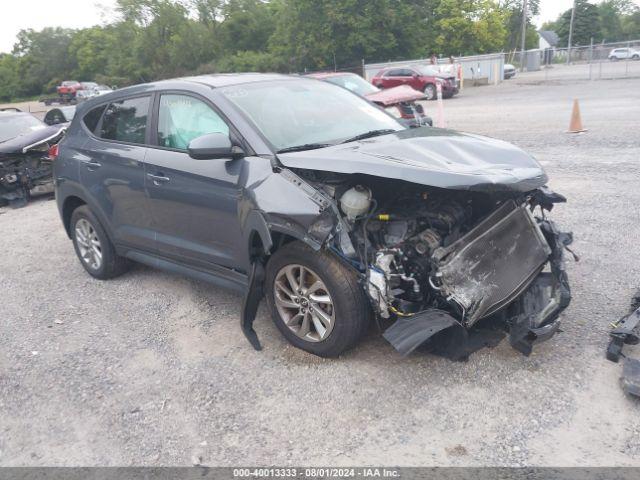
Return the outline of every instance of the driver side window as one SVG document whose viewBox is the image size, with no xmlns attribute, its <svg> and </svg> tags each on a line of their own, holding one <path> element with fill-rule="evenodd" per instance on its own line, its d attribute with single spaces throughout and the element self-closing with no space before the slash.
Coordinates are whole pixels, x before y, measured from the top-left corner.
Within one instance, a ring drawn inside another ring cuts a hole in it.
<svg viewBox="0 0 640 480">
<path fill-rule="evenodd" d="M 229 135 L 229 127 L 219 115 L 208 105 L 202 101 L 190 96 L 177 94 L 163 94 L 160 98 L 158 121 L 158 146 L 186 151 L 188 145 L 191 140 L 209 133 L 221 133 Z"/>
</svg>

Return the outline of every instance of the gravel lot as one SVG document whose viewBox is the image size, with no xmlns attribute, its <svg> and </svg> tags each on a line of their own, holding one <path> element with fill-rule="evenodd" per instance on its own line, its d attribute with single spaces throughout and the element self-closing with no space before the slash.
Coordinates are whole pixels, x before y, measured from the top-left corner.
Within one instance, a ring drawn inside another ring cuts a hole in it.
<svg viewBox="0 0 640 480">
<path fill-rule="evenodd" d="M 265 350 L 254 352 L 239 329 L 240 297 L 194 281 L 139 266 L 124 276 L 104 283 L 91 278 L 83 271 L 63 230 L 53 201 L 44 199 L 18 210 L 0 209 L 0 280 L 3 301 L 0 342 L 0 466 L 189 465 L 200 459 L 205 465 L 459 465 L 640 466 L 640 401 L 624 395 L 619 386 L 620 366 L 604 360 L 608 323 L 625 313 L 632 292 L 640 286 L 639 223 L 640 79 L 543 85 L 527 84 L 525 74 L 498 87 L 471 88 L 444 104 L 449 127 L 509 140 L 535 154 L 551 176 L 550 186 L 570 198 L 552 214 L 563 227 L 574 231 L 580 263 L 568 263 L 575 300 L 564 314 L 563 332 L 525 358 L 505 344 L 474 354 L 466 364 L 419 353 L 403 360 L 374 330 L 357 349 L 336 360 L 322 360 L 290 347 L 279 334 L 262 305 L 255 325 Z M 566 135 L 573 97 L 580 99 L 587 134 Z M 435 103 L 426 107 L 435 115 Z"/>
</svg>

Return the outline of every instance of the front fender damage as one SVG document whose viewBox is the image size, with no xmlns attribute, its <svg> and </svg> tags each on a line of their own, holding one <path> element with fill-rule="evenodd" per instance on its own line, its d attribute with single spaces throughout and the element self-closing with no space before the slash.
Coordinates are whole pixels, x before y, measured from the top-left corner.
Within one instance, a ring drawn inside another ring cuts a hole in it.
<svg viewBox="0 0 640 480">
<path fill-rule="evenodd" d="M 326 248 L 357 273 L 383 335 L 403 356 L 427 345 L 432 352 L 461 361 L 480 348 L 494 346 L 507 336 L 512 347 L 528 356 L 534 345 L 549 338 L 559 330 L 559 315 L 570 303 L 571 293 L 564 265 L 564 254 L 572 240 L 571 234 L 562 232 L 546 216 L 556 203 L 565 202 L 565 198 L 543 187 L 525 193 L 515 190 L 507 194 L 499 191 L 474 192 L 465 190 L 451 190 L 384 179 L 281 168 L 272 177 L 285 198 L 292 198 L 291 205 L 284 213 L 279 202 L 259 206 L 271 232 L 289 234 L 316 249 Z M 261 348 L 252 325 L 258 304 L 263 295 L 264 269 L 269 251 L 252 260 L 250 285 L 243 308 L 242 330 L 255 349 Z M 371 202 L 355 213 L 345 208 L 343 195 L 369 197 Z"/>
<path fill-rule="evenodd" d="M 291 210 L 285 214 L 278 210 L 279 203 L 263 202 L 261 211 L 252 211 L 247 216 L 247 230 L 255 230 L 261 234 L 263 249 L 251 253 L 248 287 L 243 300 L 240 322 L 243 333 L 255 350 L 261 350 L 261 345 L 253 326 L 258 306 L 264 294 L 265 265 L 273 246 L 271 233 L 285 234 L 304 242 L 315 250 L 319 250 L 327 242 L 335 236 L 343 252 L 355 256 L 355 250 L 348 235 L 348 229 L 340 215 L 336 204 L 326 194 L 315 188 L 293 172 L 287 169 L 277 169 L 278 175 L 270 175 L 266 181 L 254 186 L 260 197 L 260 188 L 291 199 Z M 268 235 L 268 241 L 263 239 Z M 261 198 L 270 198 L 268 195 Z M 266 229 L 267 233 L 261 233 Z"/>
</svg>

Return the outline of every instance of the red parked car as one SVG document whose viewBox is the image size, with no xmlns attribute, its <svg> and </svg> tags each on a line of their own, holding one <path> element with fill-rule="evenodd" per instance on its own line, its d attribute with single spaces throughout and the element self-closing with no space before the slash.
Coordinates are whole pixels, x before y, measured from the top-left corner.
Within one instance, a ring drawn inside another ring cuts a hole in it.
<svg viewBox="0 0 640 480">
<path fill-rule="evenodd" d="M 56 88 L 57 92 L 61 97 L 74 98 L 78 90 L 82 90 L 83 88 L 82 84 L 77 81 L 64 81 Z"/>
<path fill-rule="evenodd" d="M 381 90 L 365 80 L 357 74 L 346 72 L 312 73 L 306 76 L 332 83 L 347 89 L 359 95 L 376 104 L 397 118 L 401 119 L 412 126 L 432 125 L 432 119 L 424 113 L 424 108 L 416 101 L 424 99 L 425 94 L 406 85 L 403 85 L 385 90 Z"/>
<path fill-rule="evenodd" d="M 407 85 L 415 89 L 423 92 L 426 99 L 431 100 L 436 98 L 437 94 L 437 83 L 441 84 L 443 98 L 449 98 L 459 92 L 459 85 L 455 76 L 447 73 L 440 72 L 435 68 L 431 66 L 424 66 L 415 65 L 411 66 L 393 67 L 380 70 L 372 80 L 372 84 L 379 88 L 385 89 L 395 87 L 402 85 Z"/>
</svg>

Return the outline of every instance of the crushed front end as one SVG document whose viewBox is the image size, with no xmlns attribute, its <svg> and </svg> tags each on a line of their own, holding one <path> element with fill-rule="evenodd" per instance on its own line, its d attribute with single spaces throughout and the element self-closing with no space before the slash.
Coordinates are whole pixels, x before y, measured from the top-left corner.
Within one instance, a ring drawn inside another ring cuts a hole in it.
<svg viewBox="0 0 640 480">
<path fill-rule="evenodd" d="M 53 160 L 49 153 L 50 147 L 58 142 L 62 136 L 64 129 L 50 127 L 36 132 L 40 138 L 32 138 L 36 135 L 25 135 L 0 144 L 0 205 L 8 204 L 14 207 L 20 207 L 26 205 L 30 197 L 53 192 L 53 185 L 52 172 Z"/>
<path fill-rule="evenodd" d="M 451 358 L 462 359 L 483 346 L 493 344 L 506 336 L 513 347 L 528 356 L 534 344 L 549 338 L 559 329 L 559 315 L 568 305 L 571 298 L 568 280 L 564 267 L 564 251 L 571 242 L 571 234 L 562 232 L 546 216 L 556 202 L 564 202 L 565 198 L 543 187 L 528 192 L 459 190 L 430 187 L 367 176 L 318 175 L 300 172 L 318 188 L 333 198 L 340 208 L 342 232 L 328 241 L 328 246 L 358 271 L 384 336 L 404 356 L 422 345 Z M 352 248 L 344 249 L 346 230 Z"/>
</svg>

